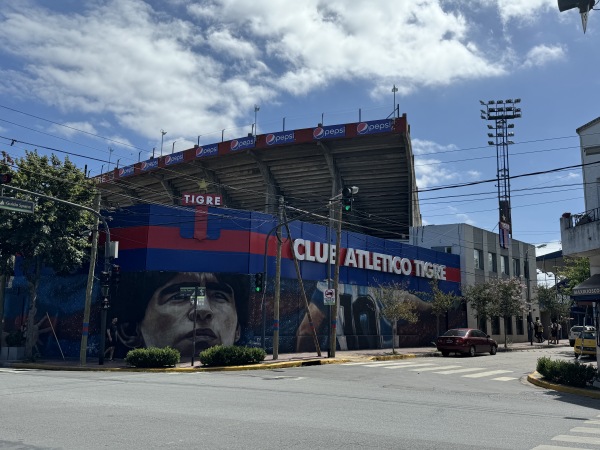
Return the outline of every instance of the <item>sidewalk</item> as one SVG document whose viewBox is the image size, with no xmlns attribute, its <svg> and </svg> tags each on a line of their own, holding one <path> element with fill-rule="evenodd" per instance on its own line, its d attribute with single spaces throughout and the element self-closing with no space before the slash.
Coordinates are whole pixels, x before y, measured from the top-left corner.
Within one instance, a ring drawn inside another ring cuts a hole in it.
<svg viewBox="0 0 600 450">
<path fill-rule="evenodd" d="M 434 346 L 429 347 L 397 348 L 393 354 L 391 348 L 379 349 L 340 351 L 336 350 L 335 357 L 328 357 L 327 350 L 322 350 L 320 357 L 315 353 L 291 353 L 279 354 L 277 359 L 273 359 L 273 355 L 269 354 L 262 363 L 242 366 L 208 368 L 202 367 L 197 357 L 193 368 L 189 358 L 179 363 L 176 367 L 160 369 L 139 369 L 128 367 L 122 359 L 111 361 L 105 359 L 103 365 L 99 365 L 98 358 L 87 358 L 85 365 L 81 365 L 79 359 L 72 359 L 62 360 L 58 359 L 48 360 L 41 359 L 35 362 L 13 361 L 0 361 L 0 367 L 6 367 L 22 369 L 61 370 L 88 371 L 220 371 L 266 369 L 342 363 L 353 361 L 371 361 L 401 359 L 428 356 L 442 356 Z M 570 347 L 565 339 L 564 343 L 549 346 L 547 342 L 530 344 L 529 342 L 509 344 L 506 350 L 503 344 L 499 343 L 498 352 L 534 350 L 551 347 Z"/>
</svg>

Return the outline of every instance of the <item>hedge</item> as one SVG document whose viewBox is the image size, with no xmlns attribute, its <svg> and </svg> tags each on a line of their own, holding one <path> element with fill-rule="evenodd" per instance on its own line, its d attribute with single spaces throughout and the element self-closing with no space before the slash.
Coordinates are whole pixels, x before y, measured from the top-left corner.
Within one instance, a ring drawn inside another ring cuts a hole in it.
<svg viewBox="0 0 600 450">
<path fill-rule="evenodd" d="M 199 356 L 201 363 L 205 366 L 211 367 L 220 366 L 229 366 L 255 364 L 264 360 L 266 356 L 266 352 L 261 348 L 255 348 L 236 346 L 225 346 L 219 345 L 207 349 L 201 352 Z"/>
<path fill-rule="evenodd" d="M 552 360 L 547 357 L 540 357 L 537 362 L 537 366 L 536 370 L 549 381 L 575 387 L 585 387 L 592 384 L 598 375 L 596 368 L 589 365 L 583 364 L 577 361 L 573 362 L 561 360 Z"/>
<path fill-rule="evenodd" d="M 130 350 L 125 357 L 125 362 L 133 367 L 142 368 L 156 368 L 171 367 L 180 362 L 180 353 L 178 350 L 168 347 L 162 348 L 150 347 Z"/>
</svg>

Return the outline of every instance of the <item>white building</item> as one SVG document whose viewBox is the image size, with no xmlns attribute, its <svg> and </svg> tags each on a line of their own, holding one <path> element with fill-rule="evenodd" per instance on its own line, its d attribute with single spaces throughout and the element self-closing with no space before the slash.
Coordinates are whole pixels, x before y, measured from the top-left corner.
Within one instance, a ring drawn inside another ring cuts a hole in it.
<svg viewBox="0 0 600 450">
<path fill-rule="evenodd" d="M 563 256 L 580 257 L 588 257 L 590 262 L 590 269 L 591 277 L 573 289 L 573 297 L 579 306 L 589 306 L 590 315 L 586 319 L 586 323 L 593 323 L 598 330 L 598 305 L 600 301 L 600 117 L 576 129 L 580 139 L 580 152 L 582 165 L 584 198 L 586 211 L 578 213 L 564 213 L 560 221 L 562 248 Z M 600 346 L 597 338 L 597 348 Z"/>
<path fill-rule="evenodd" d="M 493 278 L 506 277 L 520 277 L 527 288 L 524 293 L 524 300 L 532 302 L 534 298 L 534 290 L 536 283 L 536 263 L 535 246 L 512 239 L 508 249 L 500 247 L 498 233 L 485 230 L 466 224 L 450 224 L 446 225 L 432 225 L 410 228 L 409 244 L 460 255 L 461 283 L 463 287 L 485 282 Z M 468 326 L 481 329 L 497 340 L 504 340 L 504 321 L 497 317 L 478 324 L 475 311 L 468 307 Z M 528 316 L 512 317 L 507 323 L 507 338 L 513 342 L 528 342 L 527 324 Z M 542 321 L 550 319 L 540 316 L 538 305 L 533 303 L 531 313 L 532 318 L 541 317 Z M 534 280 L 530 280 L 530 273 Z"/>
</svg>

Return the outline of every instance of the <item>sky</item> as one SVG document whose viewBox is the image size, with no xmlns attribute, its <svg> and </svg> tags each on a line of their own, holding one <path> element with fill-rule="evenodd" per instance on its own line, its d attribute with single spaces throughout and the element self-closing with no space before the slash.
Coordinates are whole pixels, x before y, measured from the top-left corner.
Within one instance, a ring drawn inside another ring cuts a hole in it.
<svg viewBox="0 0 600 450">
<path fill-rule="evenodd" d="M 584 212 L 579 139 L 575 129 L 599 117 L 600 13 L 591 10 L 585 35 L 577 9 L 559 13 L 556 0 L 286 0 L 24 0 L 2 3 L 0 15 L 0 149 L 14 158 L 24 157 L 26 149 L 68 158 L 92 176 L 113 168 L 192 147 L 247 136 L 256 120 L 258 134 L 315 126 L 383 119 L 391 115 L 395 105 L 408 117 L 423 224 L 467 223 L 491 231 L 498 231 L 498 202 L 495 182 L 428 191 L 433 188 L 495 179 L 497 171 L 496 148 L 488 145 L 488 122 L 480 118 L 481 101 L 521 98 L 522 117 L 515 120 L 509 159 L 513 238 L 536 245 L 538 255 L 561 249 L 559 219 L 563 212 Z"/>
</svg>

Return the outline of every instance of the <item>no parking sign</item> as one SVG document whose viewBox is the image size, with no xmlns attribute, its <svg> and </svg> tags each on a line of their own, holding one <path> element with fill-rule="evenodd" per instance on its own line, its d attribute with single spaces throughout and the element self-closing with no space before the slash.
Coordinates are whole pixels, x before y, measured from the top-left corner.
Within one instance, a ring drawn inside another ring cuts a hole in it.
<svg viewBox="0 0 600 450">
<path fill-rule="evenodd" d="M 325 289 L 324 292 L 324 305 L 331 306 L 335 305 L 335 290 L 333 289 Z"/>
</svg>

